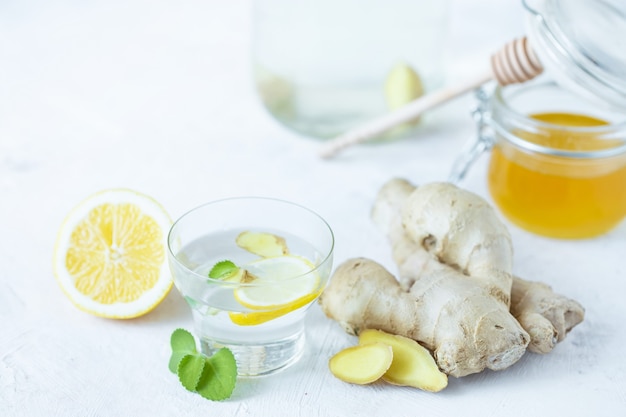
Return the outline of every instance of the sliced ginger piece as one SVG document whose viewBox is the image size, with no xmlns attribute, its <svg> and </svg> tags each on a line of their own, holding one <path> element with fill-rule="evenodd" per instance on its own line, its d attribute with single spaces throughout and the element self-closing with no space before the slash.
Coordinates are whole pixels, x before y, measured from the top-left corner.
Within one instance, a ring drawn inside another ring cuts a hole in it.
<svg viewBox="0 0 626 417">
<path fill-rule="evenodd" d="M 270 233 L 246 231 L 239 234 L 236 239 L 236 244 L 243 249 L 249 252 L 262 257 L 271 257 L 287 255 L 289 252 L 285 239 L 279 236 Z"/>
<path fill-rule="evenodd" d="M 384 374 L 382 378 L 393 385 L 409 386 L 432 392 L 439 392 L 447 386 L 448 379 L 446 374 L 440 371 L 434 359 L 428 350 L 412 339 L 402 336 L 390 334 L 379 330 L 365 329 L 359 335 L 359 344 L 365 346 L 378 342 L 391 347 L 393 352 L 393 360 L 390 367 Z"/>
<path fill-rule="evenodd" d="M 329 362 L 329 367 L 332 374 L 339 379 L 345 382 L 362 385 L 371 383 L 381 378 L 392 364 L 393 358 L 393 351 L 391 346 L 381 343 L 373 342 L 375 343 L 363 344 L 347 348 L 339 352 L 332 357 Z"/>
<path fill-rule="evenodd" d="M 231 276 L 225 279 L 225 281 L 241 283 L 252 283 L 259 278 L 247 270 L 242 268 L 238 268 L 237 272 Z"/>
</svg>

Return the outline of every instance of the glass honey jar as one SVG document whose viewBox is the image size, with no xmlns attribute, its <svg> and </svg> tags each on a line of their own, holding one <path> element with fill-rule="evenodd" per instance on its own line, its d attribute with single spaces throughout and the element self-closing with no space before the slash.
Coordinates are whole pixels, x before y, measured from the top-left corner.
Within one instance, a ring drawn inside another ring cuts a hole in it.
<svg viewBox="0 0 626 417">
<path fill-rule="evenodd" d="M 610 1 L 596 2 L 573 0 L 524 1 L 529 14 L 529 40 L 546 70 L 541 76 L 522 84 L 490 87 L 485 86 L 477 91 L 478 104 L 474 114 L 478 130 L 477 138 L 457 162 L 450 181 L 459 181 L 473 161 L 485 150 L 490 150 L 487 183 L 493 201 L 507 219 L 521 228 L 540 235 L 558 238 L 588 238 L 602 235 L 626 219 L 626 48 L 611 40 L 618 34 L 626 35 L 626 2 Z"/>
<path fill-rule="evenodd" d="M 597 107 L 553 83 L 535 83 L 528 85 L 495 89 L 488 104 L 492 137 L 482 139 L 490 141 L 491 150 L 487 178 L 489 191 L 496 205 L 509 220 L 522 228 L 541 235 L 560 238 L 583 238 L 597 236 L 610 230 L 626 218 L 626 114 Z"/>
</svg>

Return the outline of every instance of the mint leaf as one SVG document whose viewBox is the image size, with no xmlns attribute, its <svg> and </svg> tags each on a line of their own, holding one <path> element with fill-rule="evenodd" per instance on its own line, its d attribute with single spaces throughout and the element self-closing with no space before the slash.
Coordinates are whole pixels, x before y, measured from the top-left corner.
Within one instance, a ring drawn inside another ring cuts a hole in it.
<svg viewBox="0 0 626 417">
<path fill-rule="evenodd" d="M 230 397 L 236 385 L 237 371 L 237 365 L 233 353 L 226 348 L 222 348 L 209 358 L 205 359 L 205 365 L 201 376 L 196 388 L 196 391 L 202 396 L 210 400 L 217 401 L 223 400 Z"/>
<path fill-rule="evenodd" d="M 172 353 L 169 363 L 169 368 L 172 372 L 177 374 L 180 382 L 187 390 L 198 393 L 205 398 L 210 400 L 219 401 L 229 398 L 234 390 L 237 378 L 237 365 L 233 354 L 228 348 L 222 348 L 210 357 L 197 351 L 194 336 L 184 329 L 176 329 L 172 334 L 170 342 L 172 349 Z"/>
<path fill-rule="evenodd" d="M 184 356 L 197 353 L 195 339 L 189 332 L 183 329 L 176 329 L 171 336 L 170 342 L 172 349 L 172 354 L 168 366 L 172 373 L 177 373 L 180 361 Z"/>
<path fill-rule="evenodd" d="M 178 352 L 182 352 L 197 353 L 195 340 L 192 334 L 186 330 L 180 328 L 175 330 L 172 334 L 171 339 L 171 346 L 173 351 Z"/>
<path fill-rule="evenodd" d="M 233 262 L 228 260 L 224 260 L 216 263 L 209 272 L 208 277 L 214 279 L 225 279 L 230 277 L 236 274 L 239 269 Z"/>
<path fill-rule="evenodd" d="M 206 366 L 206 358 L 201 354 L 190 354 L 184 356 L 180 361 L 177 372 L 180 381 L 186 389 L 193 392 L 196 388 Z"/>
</svg>

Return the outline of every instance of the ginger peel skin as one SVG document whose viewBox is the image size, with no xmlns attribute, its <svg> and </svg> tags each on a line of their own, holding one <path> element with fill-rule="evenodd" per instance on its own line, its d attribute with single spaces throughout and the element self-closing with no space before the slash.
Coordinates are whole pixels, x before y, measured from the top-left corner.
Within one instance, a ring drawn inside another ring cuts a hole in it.
<svg viewBox="0 0 626 417">
<path fill-rule="evenodd" d="M 414 339 L 418 339 L 419 333 L 414 325 L 419 319 L 415 300 L 399 286 L 395 277 L 377 263 L 365 258 L 354 258 L 346 261 L 338 266 L 328 287 L 321 295 L 319 301 L 324 312 L 338 323 L 349 334 L 358 336 L 363 329 L 380 329 L 389 333 L 401 335 Z"/>
<path fill-rule="evenodd" d="M 437 183 L 416 187 L 401 179 L 393 179 L 383 186 L 378 194 L 372 213 L 375 224 L 387 235 L 399 273 L 398 279 L 374 261 L 362 258 L 350 259 L 337 268 L 329 284 L 319 301 L 327 316 L 336 320 L 350 333 L 356 334 L 365 329 L 378 329 L 417 340 L 432 351 L 439 368 L 448 375 L 458 377 L 482 371 L 486 368 L 498 370 L 512 366 L 528 349 L 539 352 L 548 352 L 557 341 L 583 319 L 584 311 L 578 303 L 547 290 L 538 298 L 537 286 L 527 287 L 524 280 L 512 277 L 512 245 L 508 231 L 485 201 L 476 195 L 447 183 Z"/>
<path fill-rule="evenodd" d="M 585 309 L 576 301 L 556 293 L 546 283 L 526 281 L 518 277 L 514 277 L 512 292 L 511 312 L 531 336 L 531 341 L 528 347 L 531 352 L 544 354 L 552 351 L 558 342 L 563 341 L 570 330 L 583 321 Z"/>
</svg>

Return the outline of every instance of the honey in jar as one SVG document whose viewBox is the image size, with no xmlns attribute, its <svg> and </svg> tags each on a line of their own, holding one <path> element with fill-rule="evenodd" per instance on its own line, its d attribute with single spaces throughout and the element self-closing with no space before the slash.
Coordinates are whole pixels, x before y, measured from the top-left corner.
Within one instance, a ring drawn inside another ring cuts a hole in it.
<svg viewBox="0 0 626 417">
<path fill-rule="evenodd" d="M 596 236 L 605 233 L 622 221 L 626 215 L 626 152 L 615 152 L 625 145 L 623 139 L 605 134 L 612 129 L 609 122 L 592 116 L 573 113 L 547 112 L 528 116 L 535 122 L 532 129 L 520 128 L 511 128 L 510 135 L 518 138 L 520 146 L 506 140 L 498 140 L 493 148 L 489 166 L 488 183 L 491 196 L 504 215 L 513 223 L 527 230 L 541 235 L 560 238 L 583 238 Z"/>
</svg>

